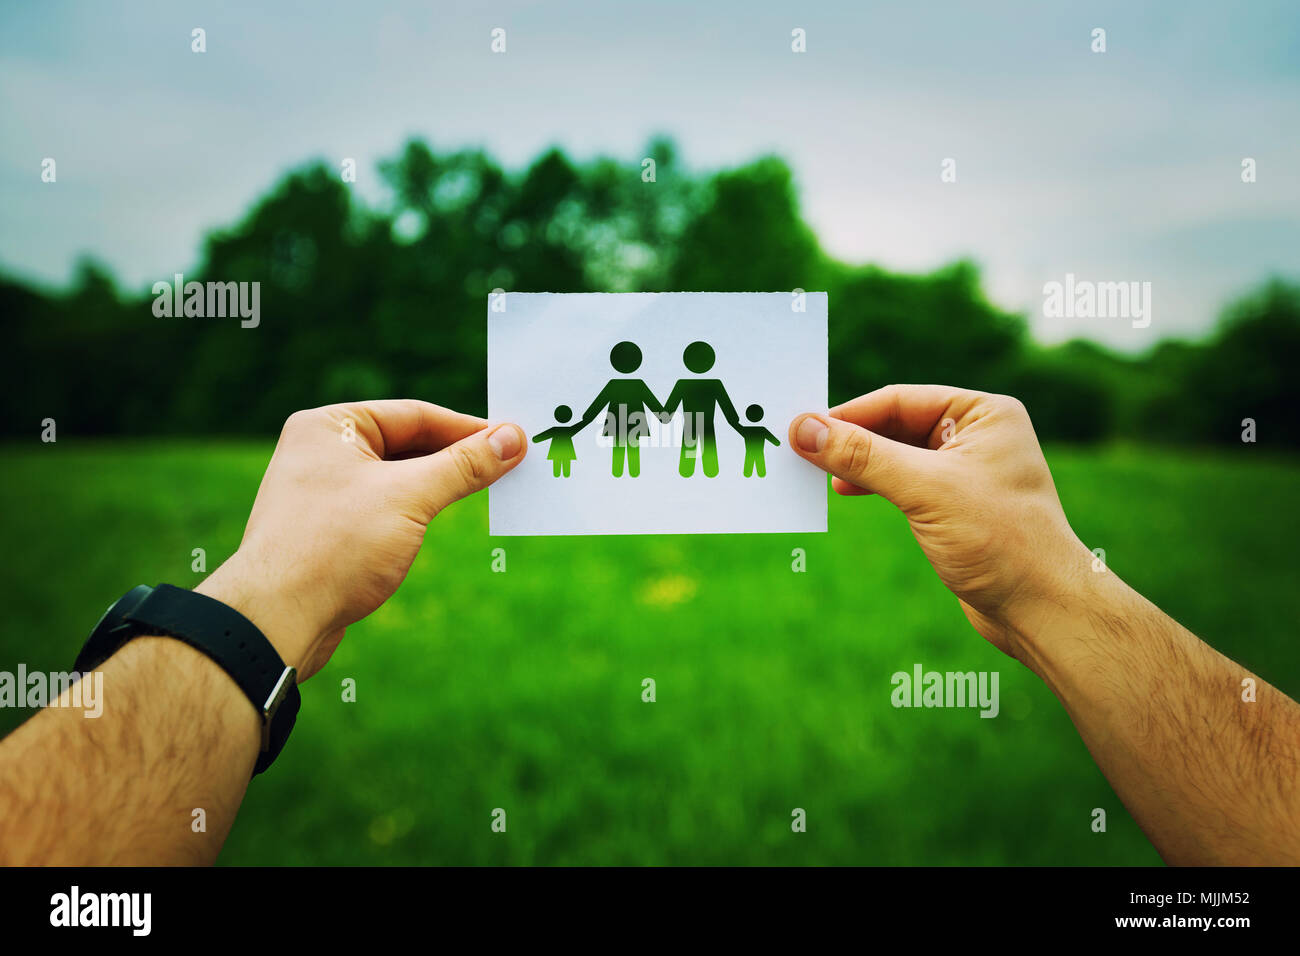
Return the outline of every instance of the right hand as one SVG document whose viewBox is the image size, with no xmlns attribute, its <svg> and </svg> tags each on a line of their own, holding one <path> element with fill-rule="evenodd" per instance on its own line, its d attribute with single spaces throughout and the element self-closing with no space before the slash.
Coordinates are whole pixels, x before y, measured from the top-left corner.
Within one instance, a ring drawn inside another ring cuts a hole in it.
<svg viewBox="0 0 1300 956">
<path fill-rule="evenodd" d="M 789 443 L 803 457 L 834 475 L 833 488 L 842 495 L 877 493 L 901 509 L 926 556 L 946 586 L 958 597 L 965 613 L 978 632 L 1004 652 L 1025 661 L 1019 635 L 1077 594 L 1091 568 L 1092 555 L 1070 528 L 1025 407 L 1015 398 L 936 385 L 891 385 L 845 403 L 824 414 L 804 414 L 791 421 Z"/>
</svg>

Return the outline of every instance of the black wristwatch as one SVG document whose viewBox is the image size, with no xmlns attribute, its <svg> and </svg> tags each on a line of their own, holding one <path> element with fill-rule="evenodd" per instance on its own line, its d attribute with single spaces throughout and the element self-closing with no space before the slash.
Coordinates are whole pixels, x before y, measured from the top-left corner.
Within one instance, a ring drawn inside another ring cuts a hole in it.
<svg viewBox="0 0 1300 956">
<path fill-rule="evenodd" d="M 288 667 L 261 631 L 237 611 L 210 597 L 162 583 L 156 589 L 141 585 L 124 595 L 105 614 L 87 640 L 74 664 L 74 671 L 84 674 L 94 669 L 134 637 L 148 635 L 169 636 L 189 644 L 216 662 L 237 684 L 262 716 L 262 748 L 254 770 L 254 776 L 268 768 L 282 750 L 296 719 L 301 703 L 294 667 Z"/>
</svg>

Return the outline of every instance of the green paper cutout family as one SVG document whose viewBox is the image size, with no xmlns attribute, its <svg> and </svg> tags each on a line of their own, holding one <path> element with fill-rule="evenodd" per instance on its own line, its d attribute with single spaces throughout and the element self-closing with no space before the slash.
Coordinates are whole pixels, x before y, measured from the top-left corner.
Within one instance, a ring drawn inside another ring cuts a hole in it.
<svg viewBox="0 0 1300 956">
<path fill-rule="evenodd" d="M 781 444 L 767 428 L 757 424 L 763 416 L 762 407 L 754 403 L 745 409 L 749 425 L 743 424 L 721 381 L 714 378 L 682 378 L 675 383 L 666 402 L 661 404 L 641 378 L 610 378 L 578 422 L 570 425 L 573 412 L 567 405 L 559 405 L 553 413 L 558 424 L 533 436 L 533 442 L 551 441 L 547 457 L 553 462 L 554 477 L 569 477 L 576 454 L 573 437 L 591 423 L 602 410 L 607 410 L 603 436 L 612 440 L 612 476 L 623 477 L 625 459 L 628 477 L 637 477 L 640 472 L 640 439 L 648 434 L 647 412 L 666 424 L 678 406 L 684 411 L 685 425 L 679 463 L 679 475 L 691 478 L 698 457 L 705 477 L 718 476 L 715 412 L 720 410 L 728 423 L 740 434 L 745 444 L 744 477 L 765 477 L 764 443 Z M 638 346 L 625 340 L 612 348 L 609 361 L 617 373 L 627 376 L 641 366 L 642 354 Z M 682 357 L 687 370 L 701 376 L 714 366 L 715 350 L 706 342 L 695 341 L 686 348 Z"/>
</svg>

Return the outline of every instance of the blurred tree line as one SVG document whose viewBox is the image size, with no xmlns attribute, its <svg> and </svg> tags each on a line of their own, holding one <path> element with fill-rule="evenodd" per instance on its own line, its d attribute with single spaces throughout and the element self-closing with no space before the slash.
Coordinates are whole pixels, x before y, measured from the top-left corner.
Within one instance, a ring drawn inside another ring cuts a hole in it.
<svg viewBox="0 0 1300 956">
<path fill-rule="evenodd" d="M 890 382 L 937 382 L 1016 394 L 1028 405 L 1041 438 L 1088 441 L 1111 437 L 1183 442 L 1240 442 L 1243 418 L 1256 419 L 1260 443 L 1300 447 L 1300 430 L 1291 411 L 1300 405 L 1293 365 L 1300 356 L 1300 288 L 1275 280 L 1228 307 L 1217 330 L 1204 342 L 1165 341 L 1144 358 L 1121 357 L 1083 340 L 1048 349 L 1031 342 L 1023 317 L 1001 311 L 984 299 L 976 267 L 962 261 L 928 275 L 901 275 L 832 260 L 802 220 L 790 170 L 774 157 L 702 178 L 682 171 L 670 140 L 652 142 L 656 181 L 643 183 L 641 168 L 604 159 L 577 165 L 557 149 L 544 153 L 522 174 L 510 175 L 479 150 L 438 155 L 416 140 L 379 168 L 390 198 L 381 210 L 361 205 L 335 170 L 318 163 L 290 173 L 236 225 L 207 236 L 193 280 L 260 281 L 261 320 L 257 329 L 242 329 L 238 318 L 157 317 L 151 291 L 123 292 L 104 268 L 83 260 L 68 291 L 45 290 L 0 276 L 0 310 L 6 318 L 14 363 L 4 380 L 7 434 L 31 435 L 51 416 L 65 434 L 274 434 L 292 410 L 338 401 L 395 396 L 420 397 L 479 415 L 486 411 L 486 301 L 490 291 L 828 291 L 830 302 L 830 392 L 833 403 Z"/>
</svg>

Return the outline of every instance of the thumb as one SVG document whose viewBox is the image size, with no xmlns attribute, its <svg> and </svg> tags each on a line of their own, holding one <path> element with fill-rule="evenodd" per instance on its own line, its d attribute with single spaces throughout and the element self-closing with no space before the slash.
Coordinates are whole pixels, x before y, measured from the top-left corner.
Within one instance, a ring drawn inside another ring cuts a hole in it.
<svg viewBox="0 0 1300 956">
<path fill-rule="evenodd" d="M 526 438 L 521 428 L 513 424 L 502 424 L 475 432 L 429 455 L 393 463 L 405 470 L 407 480 L 415 483 L 416 493 L 425 510 L 426 521 L 430 521 L 447 506 L 491 484 L 519 463 L 526 452 Z"/>
<path fill-rule="evenodd" d="M 866 491 L 880 495 L 904 510 L 917 499 L 918 485 L 934 470 L 935 452 L 894 441 L 852 423 L 820 414 L 797 416 L 789 428 L 790 445 L 798 454 L 829 473 Z"/>
</svg>

